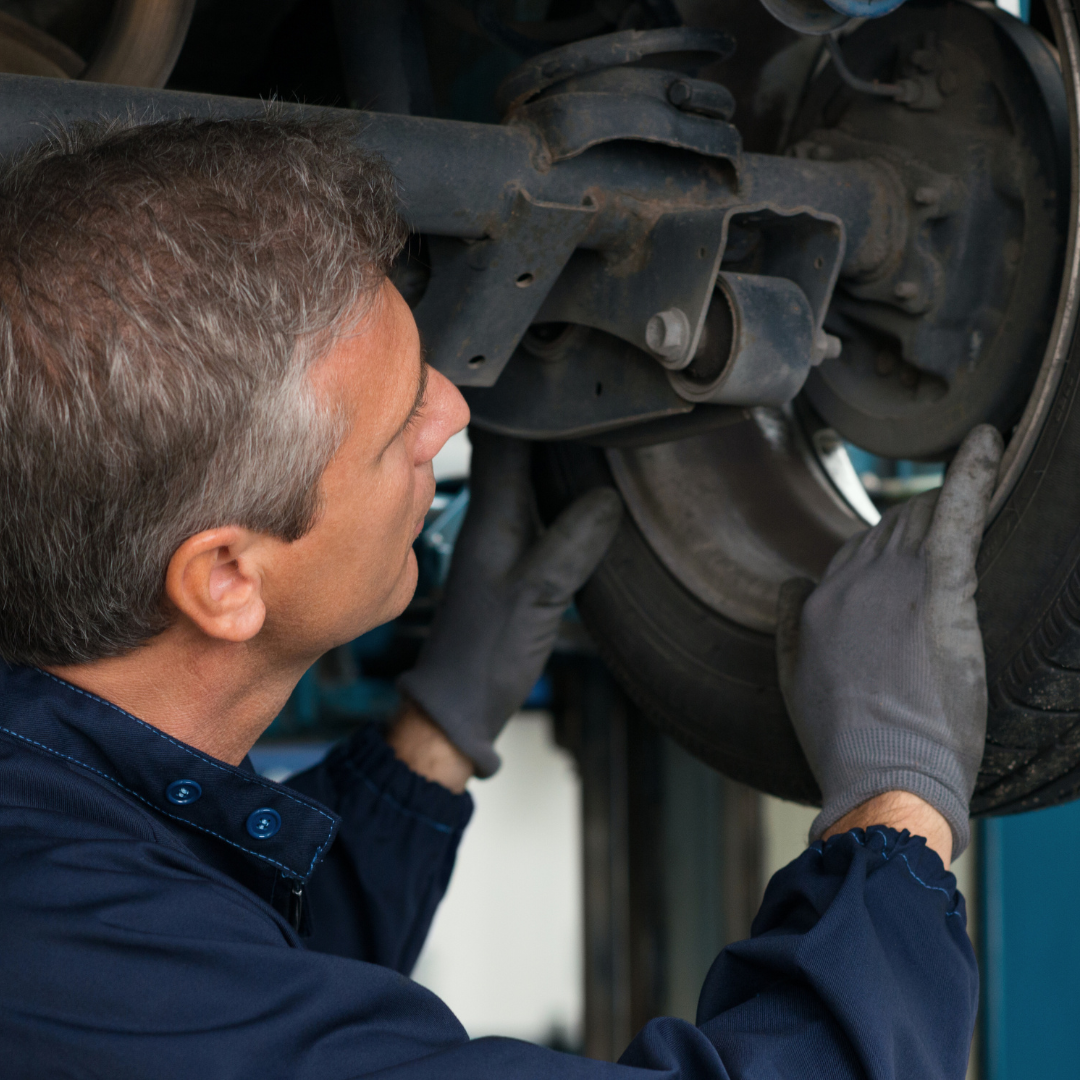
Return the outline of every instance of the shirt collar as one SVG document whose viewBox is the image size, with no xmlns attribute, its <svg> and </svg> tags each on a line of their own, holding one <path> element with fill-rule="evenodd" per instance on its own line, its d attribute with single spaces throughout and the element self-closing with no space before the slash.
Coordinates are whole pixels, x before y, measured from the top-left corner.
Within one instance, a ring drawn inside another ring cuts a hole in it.
<svg viewBox="0 0 1080 1080">
<path fill-rule="evenodd" d="M 38 669 L 6 665 L 0 660 L 0 731 L 99 776 L 169 821 L 211 837 L 277 869 L 290 878 L 306 882 L 332 842 L 340 819 L 324 806 L 251 771 L 229 765 L 175 739 L 116 706 Z"/>
</svg>

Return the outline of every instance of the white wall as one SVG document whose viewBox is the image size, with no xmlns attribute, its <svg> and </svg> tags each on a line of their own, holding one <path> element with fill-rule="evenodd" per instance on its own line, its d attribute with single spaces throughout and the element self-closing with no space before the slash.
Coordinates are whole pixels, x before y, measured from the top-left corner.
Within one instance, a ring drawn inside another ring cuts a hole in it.
<svg viewBox="0 0 1080 1080">
<path fill-rule="evenodd" d="M 490 780 L 469 782 L 476 809 L 461 846 L 454 874 L 413 977 L 439 995 L 451 1007 L 472 1037 L 497 1034 L 548 1043 L 553 1035 L 572 1046 L 580 1043 L 583 1011 L 580 806 L 580 786 L 570 755 L 553 744 L 549 715 L 535 712 L 517 715 L 495 745 L 503 758 L 503 768 Z"/>
</svg>

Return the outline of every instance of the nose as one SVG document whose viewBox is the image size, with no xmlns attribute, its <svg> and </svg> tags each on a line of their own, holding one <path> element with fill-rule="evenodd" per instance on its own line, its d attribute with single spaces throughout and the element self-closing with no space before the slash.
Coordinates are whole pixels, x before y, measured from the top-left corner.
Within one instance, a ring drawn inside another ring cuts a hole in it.
<svg viewBox="0 0 1080 1080">
<path fill-rule="evenodd" d="M 439 372 L 433 368 L 429 369 L 423 414 L 424 428 L 417 447 L 417 460 L 420 465 L 432 459 L 451 436 L 466 427 L 470 419 L 470 410 L 458 388 Z"/>
</svg>

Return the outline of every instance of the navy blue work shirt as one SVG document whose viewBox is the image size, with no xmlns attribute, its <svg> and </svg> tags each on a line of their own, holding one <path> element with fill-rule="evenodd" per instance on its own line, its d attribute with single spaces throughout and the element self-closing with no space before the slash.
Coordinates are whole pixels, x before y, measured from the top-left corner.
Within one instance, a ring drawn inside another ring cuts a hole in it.
<svg viewBox="0 0 1080 1080">
<path fill-rule="evenodd" d="M 471 1040 L 438 997 L 407 978 L 446 885 L 472 802 L 410 773 L 373 731 L 361 732 L 287 787 L 211 758 L 115 707 L 38 670 L 0 665 L 0 1075 L 11 1080 L 63 1077 L 144 1080 L 379 1078 L 383 1080 L 599 1080 L 807 1080 L 811 1077 L 937 1080 L 963 1078 L 977 1001 L 977 974 L 956 882 L 922 840 L 887 829 L 858 830 L 814 845 L 772 879 L 749 940 L 730 946 L 718 956 L 703 986 L 696 1025 L 676 1019 L 654 1019 L 637 1035 L 618 1064 L 592 1061 L 503 1037 Z"/>
</svg>

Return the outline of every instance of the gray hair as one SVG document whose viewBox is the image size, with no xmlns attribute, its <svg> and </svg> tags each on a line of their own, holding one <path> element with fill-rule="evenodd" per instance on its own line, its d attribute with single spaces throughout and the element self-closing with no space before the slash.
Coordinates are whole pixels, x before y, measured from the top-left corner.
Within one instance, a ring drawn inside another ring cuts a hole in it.
<svg viewBox="0 0 1080 1080">
<path fill-rule="evenodd" d="M 336 119 L 292 119 L 270 109 L 259 118 L 78 125 L 25 152 L 0 174 L 0 657 L 11 663 L 41 665 L 83 662 L 130 651 L 170 625 L 163 584 L 171 555 L 189 536 L 216 526 L 237 525 L 293 542 L 311 528 L 319 514 L 319 481 L 345 430 L 336 409 L 317 400 L 308 370 L 371 300 L 404 240 L 391 174 L 382 159 L 357 147 L 355 123 Z"/>
</svg>

